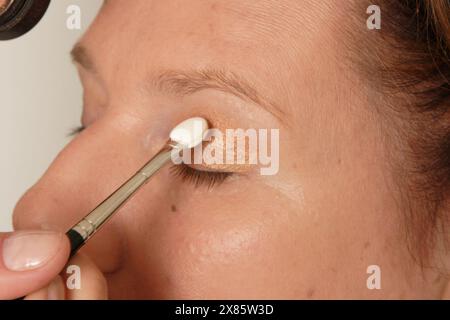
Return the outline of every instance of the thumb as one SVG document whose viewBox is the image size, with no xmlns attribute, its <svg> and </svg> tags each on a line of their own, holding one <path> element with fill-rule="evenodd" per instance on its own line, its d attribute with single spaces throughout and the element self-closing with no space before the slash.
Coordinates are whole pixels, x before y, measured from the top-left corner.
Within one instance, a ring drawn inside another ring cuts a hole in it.
<svg viewBox="0 0 450 320">
<path fill-rule="evenodd" d="M 47 231 L 19 231 L 10 233 L 0 233 L 0 299 L 12 299 L 22 297 L 47 285 L 57 276 L 64 267 L 69 257 L 70 247 L 68 239 L 63 233 Z"/>
</svg>

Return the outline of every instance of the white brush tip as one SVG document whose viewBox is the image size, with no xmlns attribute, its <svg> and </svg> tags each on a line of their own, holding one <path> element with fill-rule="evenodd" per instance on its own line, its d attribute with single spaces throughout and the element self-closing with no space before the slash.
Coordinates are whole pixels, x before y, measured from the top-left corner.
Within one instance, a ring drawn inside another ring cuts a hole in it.
<svg viewBox="0 0 450 320">
<path fill-rule="evenodd" d="M 186 120 L 179 124 L 171 131 L 170 136 L 171 141 L 175 142 L 179 144 L 184 148 L 190 149 L 195 147 L 202 143 L 204 138 L 205 134 L 209 127 L 207 121 L 200 117 L 195 117 Z"/>
</svg>

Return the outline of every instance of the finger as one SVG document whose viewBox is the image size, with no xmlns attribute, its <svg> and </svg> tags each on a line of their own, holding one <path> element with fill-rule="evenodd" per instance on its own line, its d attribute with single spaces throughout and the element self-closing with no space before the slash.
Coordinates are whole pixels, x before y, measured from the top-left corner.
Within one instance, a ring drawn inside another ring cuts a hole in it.
<svg viewBox="0 0 450 320">
<path fill-rule="evenodd" d="M 57 276 L 50 284 L 50 285 L 33 293 L 28 295 L 25 299 L 26 300 L 65 300 L 65 285 L 63 280 L 61 276 Z"/>
<path fill-rule="evenodd" d="M 81 254 L 78 254 L 69 261 L 68 268 L 75 265 L 79 271 L 78 275 L 81 279 L 72 279 L 78 274 L 74 273 L 65 275 L 66 281 L 66 295 L 68 300 L 105 300 L 108 296 L 106 280 L 103 274 L 93 262 L 85 255 Z M 72 288 L 75 280 L 79 280 L 79 288 Z"/>
<path fill-rule="evenodd" d="M 20 231 L 11 233 L 0 233 L 0 299 L 10 299 L 19 298 L 46 286 L 61 272 L 69 257 L 70 245 L 66 236 L 62 233 L 47 231 Z"/>
</svg>

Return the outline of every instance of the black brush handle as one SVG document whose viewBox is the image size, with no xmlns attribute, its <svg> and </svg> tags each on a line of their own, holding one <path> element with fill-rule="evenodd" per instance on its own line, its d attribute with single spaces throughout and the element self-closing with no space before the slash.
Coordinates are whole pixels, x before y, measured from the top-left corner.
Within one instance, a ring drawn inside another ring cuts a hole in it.
<svg viewBox="0 0 450 320">
<path fill-rule="evenodd" d="M 76 231 L 72 229 L 66 233 L 66 234 L 69 239 L 71 248 L 70 253 L 70 257 L 74 256 L 78 251 L 85 243 L 85 239 Z"/>
</svg>

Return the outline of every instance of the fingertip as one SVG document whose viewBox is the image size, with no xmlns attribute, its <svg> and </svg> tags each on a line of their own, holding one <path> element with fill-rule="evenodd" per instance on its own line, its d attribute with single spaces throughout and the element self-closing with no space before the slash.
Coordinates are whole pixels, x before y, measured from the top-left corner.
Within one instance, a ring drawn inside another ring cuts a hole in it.
<svg viewBox="0 0 450 320">
<path fill-rule="evenodd" d="M 65 300 L 65 285 L 61 276 L 57 275 L 49 285 L 41 289 L 26 296 L 23 300 Z"/>
<path fill-rule="evenodd" d="M 0 234 L 0 299 L 12 299 L 26 295 L 31 292 L 35 292 L 49 284 L 63 269 L 69 257 L 70 251 L 70 243 L 66 236 L 62 233 L 46 231 L 17 231 L 19 232 L 6 233 Z"/>
</svg>

